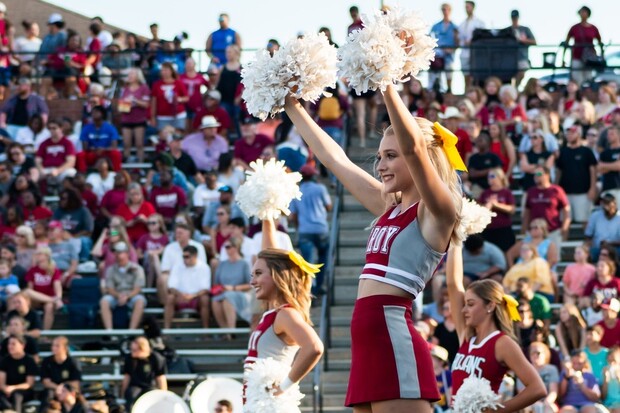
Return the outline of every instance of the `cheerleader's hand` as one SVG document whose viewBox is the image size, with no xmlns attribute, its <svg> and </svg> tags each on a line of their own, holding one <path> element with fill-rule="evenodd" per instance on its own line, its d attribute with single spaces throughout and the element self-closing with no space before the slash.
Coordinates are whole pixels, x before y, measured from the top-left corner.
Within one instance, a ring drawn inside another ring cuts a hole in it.
<svg viewBox="0 0 620 413">
<path fill-rule="evenodd" d="M 404 42 L 403 47 L 406 51 L 410 51 L 413 45 L 414 40 L 412 36 L 405 31 L 403 30 L 402 32 L 401 30 L 397 37 Z"/>
</svg>

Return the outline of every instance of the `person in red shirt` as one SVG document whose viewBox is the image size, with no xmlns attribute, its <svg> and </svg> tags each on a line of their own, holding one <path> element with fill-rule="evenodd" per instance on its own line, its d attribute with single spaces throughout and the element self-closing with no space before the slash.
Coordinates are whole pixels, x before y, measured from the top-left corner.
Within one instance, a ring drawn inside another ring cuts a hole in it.
<svg viewBox="0 0 620 413">
<path fill-rule="evenodd" d="M 511 85 L 502 85 L 498 94 L 499 95 L 500 103 L 494 107 L 493 112 L 494 120 L 504 126 L 505 132 L 509 135 L 513 134 L 520 135 L 522 132 L 522 123 L 527 121 L 527 116 L 523 107 L 519 104 L 517 102 L 518 93 L 515 87 Z"/>
<path fill-rule="evenodd" d="M 187 116 L 185 105 L 189 99 L 185 84 L 180 80 L 172 64 L 168 62 L 163 62 L 161 68 L 160 73 L 161 79 L 155 82 L 152 87 L 151 100 L 151 124 L 159 130 L 168 125 L 181 129 L 185 129 L 185 123 Z"/>
<path fill-rule="evenodd" d="M 194 118 L 196 113 L 202 106 L 202 97 L 201 88 L 204 86 L 207 90 L 210 85 L 208 80 L 200 73 L 196 71 L 196 64 L 194 59 L 190 57 L 185 61 L 185 73 L 181 74 L 179 78 L 186 88 L 188 96 L 188 101 L 186 105 L 188 113 L 188 128 Z"/>
<path fill-rule="evenodd" d="M 100 208 L 100 214 L 106 219 L 111 219 L 113 215 L 116 215 L 116 212 L 119 206 L 125 202 L 126 192 L 128 185 L 131 181 L 129 174 L 123 170 L 116 174 L 114 178 L 114 187 L 105 193 L 101 201 Z"/>
<path fill-rule="evenodd" d="M 53 214 L 51 210 L 41 205 L 41 196 L 30 190 L 25 190 L 20 195 L 20 201 L 22 209 L 24 224 L 34 229 L 35 222 L 42 220 L 49 220 Z"/>
<path fill-rule="evenodd" d="M 364 25 L 359 14 L 359 8 L 356 6 L 351 6 L 349 10 L 351 18 L 354 21 L 348 26 L 347 33 L 348 34 L 352 33 L 354 31 L 360 30 L 364 28 Z"/>
<path fill-rule="evenodd" d="M 530 222 L 535 219 L 540 218 L 544 219 L 547 223 L 549 233 L 548 238 L 552 240 L 556 245 L 560 246 L 562 241 L 567 238 L 571 220 L 570 205 L 565 192 L 559 185 L 551 184 L 550 177 L 550 170 L 545 166 L 538 166 L 535 170 L 534 175 L 534 179 L 536 186 L 529 188 L 526 194 L 525 208 L 523 213 L 522 226 L 523 234 L 529 226 Z"/>
<path fill-rule="evenodd" d="M 223 137 L 226 137 L 232 122 L 228 113 L 220 104 L 221 100 L 221 93 L 216 90 L 210 90 L 203 97 L 203 103 L 197 110 L 192 123 L 192 128 L 195 132 L 199 129 L 202 122 L 203 117 L 210 115 L 216 118 L 220 125 L 218 129 L 218 134 Z"/>
<path fill-rule="evenodd" d="M 606 302 L 614 298 L 620 298 L 620 278 L 615 278 L 616 266 L 614 261 L 604 257 L 600 257 L 597 263 L 595 277 L 588 282 L 585 287 L 583 293 L 583 299 L 581 302 L 582 306 L 591 306 L 591 298 L 593 294 L 601 295 Z"/>
<path fill-rule="evenodd" d="M 57 52 L 49 56 L 48 61 L 49 70 L 44 73 L 41 86 L 41 95 L 49 99 L 55 97 L 56 93 L 53 89 L 53 81 L 64 81 L 65 89 L 65 96 L 68 98 L 74 96 L 82 96 L 82 91 L 78 87 L 78 80 L 83 74 L 87 58 L 87 54 L 83 50 L 81 38 L 78 33 L 73 32 L 67 39 L 67 46 L 59 48 Z"/>
<path fill-rule="evenodd" d="M 604 331 L 600 344 L 606 348 L 610 348 L 620 345 L 620 321 L 618 318 L 618 314 L 620 311 L 620 300 L 613 298 L 601 305 L 603 312 L 603 319 L 596 325 L 600 325 Z"/>
<path fill-rule="evenodd" d="M 465 164 L 468 164 L 468 161 L 473 149 L 473 145 L 469 135 L 466 131 L 460 128 L 460 124 L 464 119 L 463 114 L 456 107 L 448 106 L 443 113 L 439 113 L 439 118 L 443 120 L 445 127 L 451 131 L 458 137 L 458 141 L 456 147 Z"/>
<path fill-rule="evenodd" d="M 37 248 L 33 258 L 34 266 L 29 269 L 25 276 L 25 280 L 27 283 L 27 288 L 25 292 L 32 300 L 34 307 L 38 305 L 44 308 L 43 330 L 48 330 L 52 328 L 55 310 L 64 306 L 62 299 L 61 272 L 55 265 L 51 257 L 51 250 L 46 246 Z"/>
<path fill-rule="evenodd" d="M 265 135 L 259 134 L 257 132 L 257 127 L 260 120 L 250 115 L 249 115 L 241 120 L 241 139 L 236 140 L 234 146 L 234 160 L 235 166 L 241 167 L 245 170 L 250 169 L 249 164 L 259 158 L 264 148 L 274 143 L 272 139 Z"/>
<path fill-rule="evenodd" d="M 588 57 L 596 55 L 594 44 L 594 40 L 597 40 L 600 48 L 601 56 L 604 52 L 601 36 L 597 27 L 588 22 L 591 15 L 591 10 L 586 6 L 582 6 L 578 12 L 581 21 L 570 28 L 564 43 L 564 49 L 562 55 L 562 61 L 567 47 L 571 39 L 575 40 L 572 49 L 571 70 L 571 78 L 576 81 L 579 85 L 583 82 L 592 78 L 592 69 L 585 67 L 584 63 Z"/>
<path fill-rule="evenodd" d="M 127 188 L 126 202 L 120 205 L 115 214 L 125 219 L 126 223 L 127 233 L 132 244 L 135 246 L 142 236 L 149 233 L 147 226 L 148 218 L 156 212 L 153 204 L 145 200 L 141 185 L 133 181 Z"/>
<path fill-rule="evenodd" d="M 49 120 L 48 126 L 51 136 L 41 143 L 36 153 L 35 162 L 37 167 L 40 171 L 41 177 L 54 180 L 58 182 L 68 176 L 74 176 L 76 173 L 75 165 L 76 161 L 76 151 L 73 144 L 64 134 L 61 128 L 61 120 Z"/>
<path fill-rule="evenodd" d="M 179 187 L 172 184 L 172 173 L 167 169 L 165 169 L 160 172 L 160 186 L 156 186 L 151 190 L 150 199 L 151 204 L 155 206 L 156 210 L 163 216 L 167 226 L 171 229 L 175 215 L 188 205 L 185 192 Z"/>
</svg>

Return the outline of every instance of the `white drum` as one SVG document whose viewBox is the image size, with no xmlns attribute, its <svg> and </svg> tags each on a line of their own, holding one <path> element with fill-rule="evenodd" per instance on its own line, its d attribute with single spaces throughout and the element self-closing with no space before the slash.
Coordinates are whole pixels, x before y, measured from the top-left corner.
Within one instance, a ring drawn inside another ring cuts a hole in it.
<svg viewBox="0 0 620 413">
<path fill-rule="evenodd" d="M 243 409 L 243 403 L 242 399 L 243 395 L 243 385 L 239 381 L 228 378 L 209 378 L 198 385 L 191 394 L 190 404 L 193 413 L 209 413 L 214 411 L 218 401 L 226 399 L 231 402 L 233 406 L 233 413 L 241 413 Z"/>
<path fill-rule="evenodd" d="M 141 396 L 134 404 L 131 413 L 191 413 L 189 407 L 183 400 L 181 397 L 172 392 L 163 390 L 152 390 Z"/>
</svg>

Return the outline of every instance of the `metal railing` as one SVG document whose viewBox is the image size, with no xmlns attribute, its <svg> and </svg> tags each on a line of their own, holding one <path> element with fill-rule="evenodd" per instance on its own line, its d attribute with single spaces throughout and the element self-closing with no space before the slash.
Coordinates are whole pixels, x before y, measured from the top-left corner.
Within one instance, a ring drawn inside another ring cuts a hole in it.
<svg viewBox="0 0 620 413">
<path fill-rule="evenodd" d="M 322 359 L 316 366 L 313 371 L 312 383 L 313 401 L 313 413 L 319 413 L 323 411 L 323 394 L 322 375 L 324 370 L 329 367 L 329 348 L 331 344 L 331 306 L 335 303 L 334 294 L 334 281 L 337 262 L 340 227 L 340 215 L 343 205 L 343 195 L 344 189 L 341 181 L 336 182 L 335 200 L 333 204 L 329 241 L 329 246 L 325 268 L 326 293 L 321 298 L 321 306 L 319 336 L 324 346 L 324 354 Z M 347 149 L 348 139 L 348 133 L 343 133 L 343 138 L 342 147 Z M 349 123 L 345 119 L 345 124 Z M 344 131 L 348 130 L 345 126 Z"/>
</svg>

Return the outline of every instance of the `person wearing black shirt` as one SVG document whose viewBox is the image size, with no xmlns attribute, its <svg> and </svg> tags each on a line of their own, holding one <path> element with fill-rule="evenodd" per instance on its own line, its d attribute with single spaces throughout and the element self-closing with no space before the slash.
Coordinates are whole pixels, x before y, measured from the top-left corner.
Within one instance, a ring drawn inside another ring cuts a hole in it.
<svg viewBox="0 0 620 413">
<path fill-rule="evenodd" d="M 519 165 L 524 174 L 521 180 L 521 185 L 524 191 L 536 185 L 534 178 L 535 170 L 541 166 L 546 166 L 549 170 L 553 170 L 554 160 L 555 159 L 554 154 L 547 150 L 544 143 L 545 135 L 542 130 L 538 129 L 530 136 L 532 147 L 528 152 L 520 154 L 520 161 Z"/>
<path fill-rule="evenodd" d="M 472 195 L 476 200 L 479 197 L 483 190 L 489 188 L 488 178 L 488 174 L 491 169 L 502 166 L 501 159 L 495 154 L 489 151 L 491 144 L 491 138 L 486 132 L 482 132 L 475 140 L 475 145 L 478 152 L 473 154 L 469 159 L 468 168 L 469 180 L 472 185 L 471 189 Z"/>
<path fill-rule="evenodd" d="M 56 395 L 57 399 L 61 404 L 61 409 L 62 413 L 84 413 L 88 411 L 88 407 L 86 401 L 79 393 L 74 386 L 68 383 L 64 383 L 57 388 Z"/>
<path fill-rule="evenodd" d="M 7 315 L 7 320 L 11 319 L 14 315 L 18 315 L 24 318 L 26 330 L 25 334 L 35 338 L 39 338 L 41 331 L 41 321 L 39 316 L 35 311 L 31 309 L 30 299 L 22 291 L 12 296 L 10 300 L 12 310 Z"/>
<path fill-rule="evenodd" d="M 442 313 L 444 317 L 444 321 L 438 324 L 433 334 L 439 345 L 448 351 L 448 358 L 449 365 L 451 365 L 460 346 L 459 341 L 458 334 L 456 330 L 456 326 L 450 311 L 450 304 L 447 299 L 443 304 L 442 309 Z"/>
<path fill-rule="evenodd" d="M 23 337 L 10 335 L 8 345 L 8 356 L 4 358 L 0 361 L 0 408 L 13 410 L 18 412 L 22 412 L 23 403 L 32 400 L 35 377 L 38 373 L 38 369 L 34 359 L 25 353 L 25 341 Z"/>
<path fill-rule="evenodd" d="M 181 150 L 181 142 L 184 138 L 183 134 L 176 130 L 168 144 L 170 154 L 174 160 L 174 167 L 183 173 L 188 180 L 195 182 L 195 179 L 198 173 L 198 170 L 192 157 Z"/>
<path fill-rule="evenodd" d="M 602 176 L 602 192 L 610 192 L 618 199 L 620 199 L 620 161 L 620 127 L 612 126 L 607 129 L 607 141 L 609 146 L 600 155 L 597 170 Z"/>
<path fill-rule="evenodd" d="M 133 403 L 143 394 L 151 390 L 156 389 L 167 390 L 166 371 L 166 363 L 165 358 L 156 352 L 152 352 L 148 340 L 144 337 L 137 337 L 131 343 L 130 348 L 131 354 L 126 357 L 123 370 L 124 376 L 121 387 L 121 393 L 125 398 L 127 411 L 131 411 Z"/>
<path fill-rule="evenodd" d="M 23 336 L 25 341 L 25 353 L 32 357 L 36 361 L 38 362 L 38 344 L 37 339 L 27 335 L 25 335 L 26 331 L 25 319 L 14 313 L 8 320 L 6 329 L 6 333 L 10 335 Z M 0 345 L 0 356 L 5 357 L 8 355 L 8 343 L 9 339 L 8 337 L 4 339 Z"/>
<path fill-rule="evenodd" d="M 42 361 L 40 375 L 44 387 L 49 390 L 48 397 L 51 399 L 60 386 L 65 383 L 70 384 L 74 389 L 79 390 L 80 383 L 82 375 L 79 361 L 72 358 L 69 354 L 69 343 L 67 337 L 61 336 L 54 339 L 51 347 L 52 355 L 46 358 Z"/>
<path fill-rule="evenodd" d="M 556 164 L 557 168 L 556 175 L 556 179 L 558 183 L 565 191 L 571 207 L 572 220 L 575 222 L 586 223 L 589 218 L 593 200 L 595 199 L 597 192 L 596 182 L 597 178 L 596 166 L 597 162 L 592 150 L 582 144 L 582 129 L 578 127 L 570 127 L 567 133 L 567 145 L 561 148 Z"/>
</svg>

